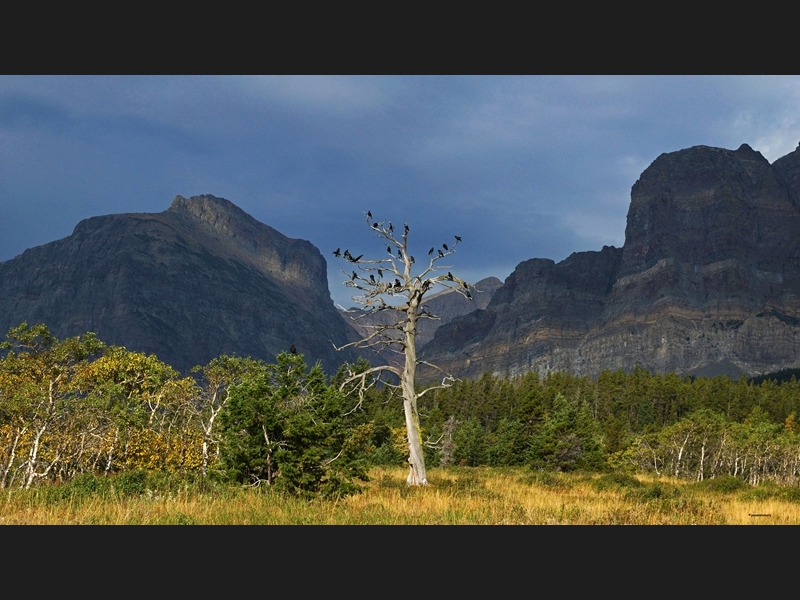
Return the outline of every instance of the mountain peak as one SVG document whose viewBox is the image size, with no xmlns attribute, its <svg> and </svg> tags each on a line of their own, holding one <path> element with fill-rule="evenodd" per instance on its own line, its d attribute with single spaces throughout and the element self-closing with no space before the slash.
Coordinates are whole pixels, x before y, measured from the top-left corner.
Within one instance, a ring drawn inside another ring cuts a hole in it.
<svg viewBox="0 0 800 600">
<path fill-rule="evenodd" d="M 226 230 L 234 234 L 239 232 L 235 230 L 255 230 L 262 229 L 269 230 L 271 234 L 286 238 L 282 234 L 255 219 L 243 210 L 227 199 L 214 196 L 210 194 L 205 194 L 186 198 L 178 194 L 174 199 L 167 213 L 182 215 L 215 231 Z"/>
<path fill-rule="evenodd" d="M 735 150 L 700 145 L 659 155 L 632 186 L 624 248 L 574 253 L 558 264 L 546 259 L 523 260 L 494 295 L 488 309 L 457 318 L 439 328 L 433 341 L 424 348 L 424 359 L 460 377 L 478 377 L 487 370 L 497 375 L 566 370 L 582 375 L 596 375 L 606 369 L 631 369 L 637 364 L 653 371 L 704 375 L 774 372 L 799 365 L 795 341 L 800 333 L 800 171 L 800 148 L 770 164 L 765 157 L 745 143 Z"/>
<path fill-rule="evenodd" d="M 328 292 L 325 261 L 318 249 L 305 240 L 291 239 L 252 217 L 226 199 L 205 195 L 188 198 L 177 196 L 168 210 L 158 213 L 134 213 L 98 216 L 80 222 L 71 236 L 32 249 L 13 260 L 0 263 L 0 328 L 4 331 L 24 320 L 30 323 L 45 322 L 60 339 L 92 331 L 108 343 L 155 355 L 183 371 L 225 353 L 269 360 L 293 344 L 312 361 L 320 360 L 331 373 L 343 360 L 356 361 L 356 352 L 337 353 L 333 344 L 345 344 L 354 335 L 340 320 Z"/>
</svg>

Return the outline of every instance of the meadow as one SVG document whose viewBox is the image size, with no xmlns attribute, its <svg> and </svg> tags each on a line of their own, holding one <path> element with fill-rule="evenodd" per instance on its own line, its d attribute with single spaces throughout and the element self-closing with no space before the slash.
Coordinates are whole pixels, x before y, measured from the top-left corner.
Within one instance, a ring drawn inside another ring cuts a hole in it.
<svg viewBox="0 0 800 600">
<path fill-rule="evenodd" d="M 800 488 L 766 484 L 750 486 L 738 479 L 725 477 L 698 482 L 643 475 L 540 472 L 527 468 L 451 467 L 430 469 L 430 486 L 410 487 L 405 484 L 406 471 L 401 468 L 373 468 L 360 493 L 337 500 L 304 500 L 266 488 L 251 488 L 163 477 L 159 474 L 123 479 L 109 478 L 99 487 L 96 479 L 77 479 L 70 483 L 4 491 L 0 500 L 0 524 L 207 524 L 406 525 L 410 524 L 465 525 L 691 525 L 800 524 Z"/>
</svg>

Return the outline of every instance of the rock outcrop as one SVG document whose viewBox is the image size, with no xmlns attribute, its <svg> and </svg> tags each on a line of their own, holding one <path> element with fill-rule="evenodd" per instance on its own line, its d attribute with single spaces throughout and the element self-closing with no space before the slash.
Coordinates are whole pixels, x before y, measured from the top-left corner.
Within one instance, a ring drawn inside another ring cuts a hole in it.
<svg viewBox="0 0 800 600">
<path fill-rule="evenodd" d="M 325 259 L 309 241 L 289 238 L 253 218 L 227 200 L 205 195 L 187 199 L 177 195 L 168 211 L 155 214 L 120 214 L 90 218 L 79 223 L 70 237 L 24 251 L 22 255 L 0 264 L 0 330 L 4 332 L 23 321 L 47 324 L 55 335 L 62 338 L 94 331 L 105 342 L 152 354 L 183 371 L 224 353 L 270 360 L 294 344 L 310 365 L 319 360 L 329 372 L 334 370 L 343 362 L 357 360 L 355 352 L 336 352 L 331 342 L 341 345 L 354 339 L 355 333 L 341 321 L 329 294 Z"/>
<path fill-rule="evenodd" d="M 704 375 L 760 374 L 800 366 L 800 149 L 770 164 L 761 154 L 744 144 L 736 151 L 700 146 L 659 156 L 633 185 L 624 248 L 574 254 L 560 263 L 538 258 L 521 263 L 494 296 L 487 309 L 456 319 L 438 330 L 433 341 L 423 348 L 424 359 L 462 376 L 477 376 L 486 371 L 513 375 L 528 371 L 568 370 L 577 374 L 596 374 L 605 369 L 631 369 L 637 364 L 654 371 Z"/>
</svg>

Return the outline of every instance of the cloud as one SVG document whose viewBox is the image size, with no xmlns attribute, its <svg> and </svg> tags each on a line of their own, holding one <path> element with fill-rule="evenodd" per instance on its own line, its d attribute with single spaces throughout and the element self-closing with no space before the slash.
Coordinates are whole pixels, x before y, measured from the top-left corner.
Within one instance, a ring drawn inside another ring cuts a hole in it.
<svg viewBox="0 0 800 600">
<path fill-rule="evenodd" d="M 244 93 L 249 101 L 258 104 L 266 102 L 277 103 L 299 110 L 321 112 L 325 114 L 363 115 L 365 111 L 373 112 L 383 109 L 392 102 L 392 98 L 404 88 L 403 78 L 354 76 L 249 76 L 247 77 L 235 77 L 230 80 L 237 89 Z"/>
<path fill-rule="evenodd" d="M 483 277 L 496 267 L 504 278 L 520 261 L 537 256 L 560 260 L 572 252 L 621 243 L 631 186 L 657 155 L 699 144 L 735 148 L 746 141 L 772 161 L 794 149 L 800 139 L 800 77 L 635 77 L 631 76 L 441 77 L 299 76 L 173 77 L 0 77 L 0 260 L 9 259 L 31 245 L 68 234 L 81 217 L 116 212 L 153 212 L 166 209 L 175 194 L 211 193 L 228 199 L 286 235 L 311 240 L 329 260 L 332 249 L 347 242 L 368 251 L 375 241 L 361 220 L 367 208 L 397 222 L 409 221 L 420 244 L 437 243 L 457 232 L 465 241 L 458 254 L 459 267 Z"/>
</svg>

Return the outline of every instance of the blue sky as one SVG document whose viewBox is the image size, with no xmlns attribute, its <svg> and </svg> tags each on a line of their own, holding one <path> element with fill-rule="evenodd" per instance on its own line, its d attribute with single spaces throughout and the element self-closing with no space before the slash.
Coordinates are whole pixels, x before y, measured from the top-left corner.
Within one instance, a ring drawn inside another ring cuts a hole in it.
<svg viewBox="0 0 800 600">
<path fill-rule="evenodd" d="M 332 250 L 349 248 L 353 254 L 384 258 L 385 248 L 364 223 L 363 211 L 370 210 L 377 219 L 410 224 L 412 252 L 424 256 L 430 247 L 464 238 L 448 266 L 470 282 L 492 275 L 504 280 L 519 262 L 535 256 L 561 260 L 573 252 L 622 245 L 631 187 L 645 168 L 661 154 L 700 144 L 734 149 L 746 142 L 772 161 L 794 150 L 800 140 L 800 77 L 750 76 L 378 76 L 183 76 L 0 76 L 0 261 L 9 260 L 28 248 L 68 236 L 79 220 L 100 214 L 164 211 L 176 195 L 211 194 L 229 199 L 254 217 L 290 237 L 308 239 L 322 251 L 328 263 L 332 298 L 347 307 L 353 304 Z"/>
</svg>

